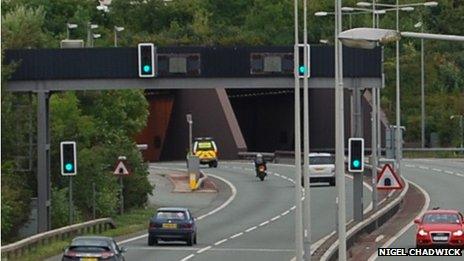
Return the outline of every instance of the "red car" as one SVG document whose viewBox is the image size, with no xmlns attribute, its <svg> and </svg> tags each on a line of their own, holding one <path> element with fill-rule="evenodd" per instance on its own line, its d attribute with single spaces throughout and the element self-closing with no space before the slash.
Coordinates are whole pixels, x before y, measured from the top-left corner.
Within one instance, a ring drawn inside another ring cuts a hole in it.
<svg viewBox="0 0 464 261">
<path fill-rule="evenodd" d="M 419 248 L 424 247 L 441 246 L 464 247 L 464 218 L 462 214 L 456 210 L 449 210 L 435 209 L 426 212 L 422 217 L 414 220 L 414 222 L 418 227 L 416 235 L 416 247 Z"/>
</svg>

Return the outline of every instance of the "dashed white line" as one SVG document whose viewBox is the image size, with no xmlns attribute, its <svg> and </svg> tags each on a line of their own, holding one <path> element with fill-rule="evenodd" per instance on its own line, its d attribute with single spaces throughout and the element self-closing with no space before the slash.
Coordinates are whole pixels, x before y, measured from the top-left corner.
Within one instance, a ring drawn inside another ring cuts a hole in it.
<svg viewBox="0 0 464 261">
<path fill-rule="evenodd" d="M 415 167 L 415 165 L 411 164 L 405 164 L 406 167 Z"/>
<path fill-rule="evenodd" d="M 458 176 L 464 177 L 464 174 L 456 173 L 457 177 Z"/>
<path fill-rule="evenodd" d="M 439 172 L 443 172 L 442 171 L 441 169 L 433 168 L 432 170 Z"/>
<path fill-rule="evenodd" d="M 228 239 L 227 238 L 222 240 L 216 242 L 216 243 L 213 244 L 216 246 L 217 246 L 227 241 Z"/>
<path fill-rule="evenodd" d="M 273 221 L 274 221 L 280 218 L 282 216 L 280 215 L 276 216 L 275 217 L 270 220 Z"/>
<path fill-rule="evenodd" d="M 245 230 L 246 233 L 247 231 L 247 233 L 252 231 L 256 229 L 258 227 L 254 226 L 250 228 Z"/>
<path fill-rule="evenodd" d="M 287 214 L 291 211 L 288 210 L 284 212 L 280 215 L 283 216 L 287 215 Z"/>
<path fill-rule="evenodd" d="M 269 221 L 265 221 L 260 224 L 259 225 L 259 226 L 263 226 L 269 223 Z"/>
<path fill-rule="evenodd" d="M 454 172 L 450 171 L 445 171 L 445 173 L 450 174 L 454 174 Z"/>
<path fill-rule="evenodd" d="M 293 206 L 289 209 L 291 210 L 295 210 L 296 208 L 296 206 Z"/>
<path fill-rule="evenodd" d="M 194 254 L 190 254 L 190 255 L 182 259 L 181 261 L 185 261 L 190 259 L 191 258 L 195 256 Z"/>
<path fill-rule="evenodd" d="M 197 251 L 198 254 L 206 251 L 212 248 L 210 247 L 212 246 L 208 246 L 206 247 L 201 249 Z"/>
<path fill-rule="evenodd" d="M 277 173 L 274 173 L 275 176 L 281 177 L 281 175 Z"/>
<path fill-rule="evenodd" d="M 421 166 L 419 166 L 420 169 L 429 170 L 429 167 Z"/>
<path fill-rule="evenodd" d="M 243 232 L 239 232 L 241 233 L 238 233 L 230 237 L 230 239 L 232 239 L 240 236 L 243 235 Z"/>
</svg>

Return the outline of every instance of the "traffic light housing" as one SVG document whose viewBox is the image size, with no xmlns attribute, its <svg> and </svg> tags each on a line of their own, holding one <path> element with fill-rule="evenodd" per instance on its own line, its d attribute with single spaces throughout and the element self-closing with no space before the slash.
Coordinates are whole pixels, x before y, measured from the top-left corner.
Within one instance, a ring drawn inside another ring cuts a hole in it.
<svg viewBox="0 0 464 261">
<path fill-rule="evenodd" d="M 364 170 L 364 139 L 362 138 L 349 138 L 349 144 L 348 149 L 349 147 L 348 156 L 348 171 L 351 172 L 363 172 Z"/>
<path fill-rule="evenodd" d="M 298 44 L 298 50 L 299 54 L 298 61 L 297 74 L 298 72 L 298 78 L 305 78 L 305 76 L 309 78 L 310 76 L 310 45 L 308 44 L 306 44 L 307 52 L 307 66 L 305 66 L 304 61 L 304 50 L 305 45 L 303 44 Z"/>
<path fill-rule="evenodd" d="M 61 166 L 61 174 L 67 176 L 76 175 L 77 173 L 76 147 L 76 142 L 72 141 L 65 141 L 60 143 Z"/>
<path fill-rule="evenodd" d="M 139 43 L 138 46 L 138 69 L 139 77 L 144 78 L 148 78 L 155 77 L 156 66 L 155 57 L 156 49 L 153 43 Z"/>
</svg>

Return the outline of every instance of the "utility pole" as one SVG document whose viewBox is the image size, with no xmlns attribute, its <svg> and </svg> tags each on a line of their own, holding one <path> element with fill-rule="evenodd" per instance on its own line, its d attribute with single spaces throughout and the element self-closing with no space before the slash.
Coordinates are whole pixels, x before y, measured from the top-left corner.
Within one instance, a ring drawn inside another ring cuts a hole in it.
<svg viewBox="0 0 464 261">
<path fill-rule="evenodd" d="M 400 43 L 398 38 L 396 41 L 396 131 L 395 148 L 396 152 L 397 172 L 400 175 L 402 175 L 401 168 L 401 141 L 400 130 L 401 132 L 400 111 Z M 396 29 L 398 33 L 400 33 L 399 28 L 399 0 L 396 0 Z"/>
<path fill-rule="evenodd" d="M 302 177 L 303 176 L 304 193 L 305 197 L 303 206 L 304 240 L 304 261 L 311 261 L 311 237 L 310 194 L 309 166 L 309 98 L 308 81 L 309 73 L 310 67 L 309 69 L 308 52 L 310 51 L 307 46 L 308 42 L 307 29 L 307 4 L 308 0 L 304 0 L 304 9 L 304 39 L 303 43 L 304 49 L 304 67 L 306 68 L 305 73 L 303 80 L 304 85 L 303 88 L 303 94 L 304 98 L 303 103 L 303 118 L 304 124 L 303 128 L 304 134 L 304 157 L 303 164 L 304 164 Z"/>
<path fill-rule="evenodd" d="M 300 90 L 298 74 L 299 54 L 299 50 L 298 46 L 299 42 L 298 35 L 298 0 L 294 0 L 294 32 L 295 36 L 294 53 L 294 80 L 295 84 L 294 97 L 295 101 L 294 105 L 295 129 L 294 127 L 295 137 L 295 182 L 296 180 L 295 189 L 295 241 L 296 261 L 303 261 L 303 225 L 302 218 L 301 187 L 298 182 L 301 182 L 301 140 L 300 117 Z"/>
<path fill-rule="evenodd" d="M 335 159 L 336 183 L 339 201 L 338 218 L 339 260 L 344 261 L 346 260 L 346 217 L 345 182 L 344 153 L 345 149 L 344 126 L 344 97 L 342 48 L 340 40 L 338 38 L 339 34 L 342 30 L 342 18 L 341 9 L 342 5 L 341 0 L 335 0 L 335 147 L 336 151 Z"/>
</svg>

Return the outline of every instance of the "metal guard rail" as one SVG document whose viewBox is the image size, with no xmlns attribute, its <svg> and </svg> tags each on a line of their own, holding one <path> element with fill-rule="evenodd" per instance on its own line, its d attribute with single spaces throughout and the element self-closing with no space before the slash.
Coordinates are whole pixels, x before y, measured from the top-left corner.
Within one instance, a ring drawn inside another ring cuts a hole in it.
<svg viewBox="0 0 464 261">
<path fill-rule="evenodd" d="M 32 236 L 7 245 L 1 247 L 2 260 L 13 258 L 17 259 L 31 250 L 37 248 L 38 246 L 47 244 L 52 242 L 56 240 L 62 240 L 70 237 L 76 235 L 87 233 L 100 233 L 110 228 L 112 229 L 117 226 L 111 218 L 102 218 L 100 219 L 93 220 L 56 229 L 37 234 Z"/>
</svg>

